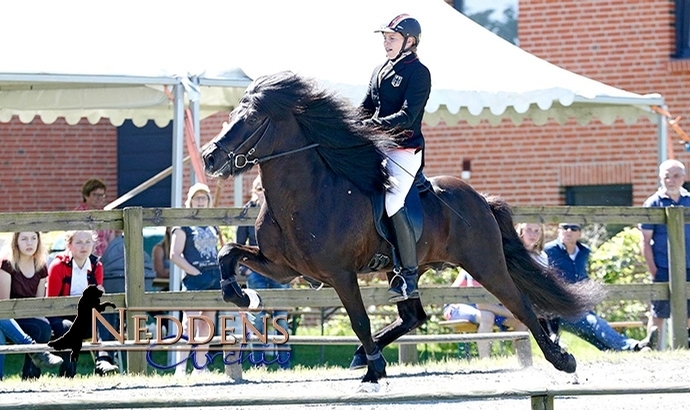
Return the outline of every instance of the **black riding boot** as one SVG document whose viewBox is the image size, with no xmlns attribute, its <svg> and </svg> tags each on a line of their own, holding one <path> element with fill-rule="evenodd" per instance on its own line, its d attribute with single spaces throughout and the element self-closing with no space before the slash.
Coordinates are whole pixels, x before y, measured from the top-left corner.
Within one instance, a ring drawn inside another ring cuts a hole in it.
<svg viewBox="0 0 690 410">
<path fill-rule="evenodd" d="M 391 280 L 389 290 L 388 288 L 389 301 L 395 303 L 410 299 L 419 299 L 419 293 L 417 289 L 418 271 L 418 266 L 416 248 L 416 243 L 412 226 L 406 209 L 403 207 L 397 213 L 390 217 L 395 232 L 396 246 L 401 266 L 394 269 L 394 276 Z"/>
</svg>

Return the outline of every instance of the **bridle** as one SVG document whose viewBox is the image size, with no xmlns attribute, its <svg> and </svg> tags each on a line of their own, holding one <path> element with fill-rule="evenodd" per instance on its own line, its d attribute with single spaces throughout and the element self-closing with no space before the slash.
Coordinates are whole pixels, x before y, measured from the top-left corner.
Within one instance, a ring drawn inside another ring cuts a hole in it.
<svg viewBox="0 0 690 410">
<path fill-rule="evenodd" d="M 228 156 L 229 161 L 238 169 L 242 169 L 249 164 L 256 165 L 267 161 L 273 159 L 306 150 L 318 147 L 319 143 L 315 143 L 299 148 L 276 154 L 269 155 L 263 157 L 251 158 L 260 142 L 262 141 L 270 125 L 270 118 L 265 118 L 257 129 L 246 139 L 238 146 L 233 151 L 229 151 L 217 142 L 213 142 L 216 148 Z M 259 134 L 260 131 L 262 133 L 246 154 L 235 153 L 255 137 Z"/>
</svg>

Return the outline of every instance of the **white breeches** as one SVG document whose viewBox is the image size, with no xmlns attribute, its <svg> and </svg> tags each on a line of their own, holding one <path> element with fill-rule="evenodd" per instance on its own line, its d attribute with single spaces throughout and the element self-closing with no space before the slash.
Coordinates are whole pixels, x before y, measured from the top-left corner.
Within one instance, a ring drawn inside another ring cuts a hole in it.
<svg viewBox="0 0 690 410">
<path fill-rule="evenodd" d="M 387 157 L 385 162 L 389 175 L 389 180 L 392 187 L 385 193 L 385 204 L 386 212 L 389 217 L 398 212 L 404 205 L 406 197 L 414 182 L 415 176 L 422 164 L 422 151 L 420 150 L 415 154 L 416 149 L 397 149 L 384 152 Z"/>
</svg>

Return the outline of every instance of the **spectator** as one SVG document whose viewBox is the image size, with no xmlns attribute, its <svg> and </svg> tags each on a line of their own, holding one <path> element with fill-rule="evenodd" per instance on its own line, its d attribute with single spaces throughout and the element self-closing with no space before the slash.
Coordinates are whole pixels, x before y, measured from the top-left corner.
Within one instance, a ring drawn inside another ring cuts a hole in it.
<svg viewBox="0 0 690 410">
<path fill-rule="evenodd" d="M 444 307 L 444 316 L 446 320 L 465 320 L 478 325 L 477 333 L 488 333 L 493 332 L 495 326 L 504 331 L 510 329 L 522 331 L 527 330 L 526 326 L 516 319 L 510 311 L 501 304 L 495 303 L 488 303 L 466 304 L 456 303 L 458 304 L 449 304 Z M 483 286 L 479 282 L 475 281 L 469 273 L 461 269 L 456 279 L 452 285 L 454 287 L 479 287 Z M 491 341 L 477 341 L 477 349 L 480 358 L 489 358 L 491 351 Z"/>
<path fill-rule="evenodd" d="M 558 230 L 558 238 L 545 245 L 544 250 L 547 255 L 549 264 L 559 270 L 567 282 L 574 283 L 589 280 L 587 271 L 590 253 L 590 249 L 579 241 L 581 234 L 581 225 L 574 223 L 560 223 Z M 627 338 L 617 332 L 603 319 L 594 312 L 590 311 L 580 318 L 558 318 L 558 322 L 561 327 L 583 339 L 601 350 L 626 351 L 639 351 L 645 348 L 648 342 Z"/>
<path fill-rule="evenodd" d="M 67 249 L 64 253 L 57 255 L 50 265 L 48 270 L 47 291 L 46 295 L 50 297 L 69 296 L 80 296 L 88 285 L 96 285 L 102 288 L 103 284 L 103 267 L 97 257 L 92 254 L 94 243 L 94 233 L 90 231 L 68 231 L 65 236 Z M 118 371 L 118 367 L 113 362 L 106 352 L 99 352 L 96 361 L 95 374 L 103 376 Z M 68 331 L 72 324 L 75 316 L 48 318 L 55 338 L 60 337 Z M 64 361 L 60 369 L 60 376 L 73 377 L 76 373 L 76 362 L 69 361 L 69 353 L 61 353 Z"/>
<path fill-rule="evenodd" d="M 5 345 L 8 339 L 9 340 L 16 344 L 32 344 L 36 342 L 28 335 L 24 332 L 14 319 L 0 319 L 0 345 Z M 32 360 L 34 365 L 40 368 L 52 368 L 60 366 L 63 362 L 63 359 L 48 352 L 41 352 L 29 354 Z M 0 380 L 2 380 L 4 375 L 4 365 L 5 355 L 0 353 Z"/>
<path fill-rule="evenodd" d="M 126 277 L 125 271 L 124 237 L 121 230 L 112 230 L 108 242 L 108 246 L 99 260 L 103 267 L 103 286 L 106 292 L 111 293 L 124 293 Z M 155 275 L 151 259 L 147 253 L 143 251 L 144 287 L 146 291 L 153 291 L 152 282 Z M 115 336 L 110 333 L 99 321 L 98 323 L 99 334 L 103 341 L 111 341 L 115 340 Z M 103 317 L 112 325 L 114 329 L 119 329 L 119 314 L 115 313 L 104 313 Z M 111 351 L 108 354 L 113 362 L 115 352 Z"/>
<path fill-rule="evenodd" d="M 217 258 L 219 238 L 219 232 L 217 228 L 212 226 L 202 226 L 180 227 L 172 227 L 171 235 L 170 260 L 184 271 L 183 283 L 184 289 L 191 291 L 220 290 L 220 269 Z M 209 208 L 212 203 L 210 188 L 202 183 L 196 183 L 189 189 L 185 204 L 187 208 Z M 195 321 L 196 335 L 189 335 L 189 324 L 187 318 L 191 315 L 203 315 L 215 324 L 215 311 L 185 311 L 184 330 L 190 340 L 198 337 L 205 340 L 210 335 L 211 329 L 205 321 L 201 320 Z M 192 373 L 197 374 L 207 372 L 207 347 L 198 347 L 195 351 L 195 365 Z M 189 352 L 178 352 L 176 363 L 180 363 L 175 372 L 176 376 L 183 376 L 186 372 L 186 360 Z"/>
<path fill-rule="evenodd" d="M 530 252 L 533 259 L 545 266 L 548 266 L 548 259 L 544 250 L 544 232 L 542 224 L 526 223 L 521 223 L 516 225 L 516 230 L 520 238 L 526 249 Z M 546 318 L 540 317 L 539 321 L 541 325 L 548 333 L 554 342 L 558 342 L 559 328 L 559 318 Z"/>
<path fill-rule="evenodd" d="M 170 227 L 166 227 L 163 239 L 153 247 L 152 252 L 153 264 L 156 276 L 156 278 L 163 279 L 169 279 L 170 271 L 170 261 L 169 257 L 170 253 L 170 238 L 171 236 Z M 170 288 L 167 286 L 162 290 L 166 291 Z"/>
<path fill-rule="evenodd" d="M 286 289 L 290 287 L 290 283 L 283 284 L 276 281 L 250 269 L 244 266 L 240 265 L 240 274 L 247 276 L 247 287 L 251 289 Z M 256 234 L 254 226 L 238 226 L 236 234 L 236 241 L 240 244 L 247 244 L 251 246 L 257 246 Z M 265 200 L 263 187 L 261 181 L 260 176 L 257 176 L 252 184 L 252 197 L 245 207 L 260 207 Z M 277 363 L 281 368 L 286 369 L 290 367 L 290 353 L 288 345 L 282 345 L 278 351 L 278 356 Z M 266 311 L 254 312 L 254 317 L 253 324 L 259 332 L 265 332 L 263 319 L 266 315 Z M 265 364 L 265 356 L 258 352 L 253 352 L 250 360 L 252 364 L 257 365 Z M 283 310 L 273 310 L 273 317 L 283 317 L 287 318 L 287 311 Z M 287 320 L 282 319 L 277 322 L 284 329 L 289 330 Z"/>
<path fill-rule="evenodd" d="M 9 246 L 1 262 L 0 269 L 0 300 L 9 299 L 45 297 L 45 289 L 47 273 L 47 268 L 45 264 L 47 253 L 45 249 L 39 232 L 15 232 L 12 236 Z M 16 324 L 34 341 L 38 343 L 47 343 L 51 336 L 51 328 L 47 318 L 42 317 L 15 319 Z M 41 368 L 33 363 L 37 360 L 26 354 L 22 371 L 22 379 L 34 379 L 41 376 Z"/>
<path fill-rule="evenodd" d="M 548 265 L 548 259 L 546 254 L 544 251 L 544 232 L 542 224 L 530 223 L 520 223 L 516 225 L 516 230 L 518 235 L 528 251 L 531 253 L 533 258 L 544 265 Z"/>
<path fill-rule="evenodd" d="M 109 293 L 121 293 L 125 292 L 125 264 L 124 237 L 121 230 L 113 230 L 108 242 L 108 246 L 99 260 L 103 267 L 104 288 Z M 143 263 L 145 291 L 152 291 L 152 281 L 156 274 L 153 267 L 153 262 L 147 252 L 143 252 Z"/>
<path fill-rule="evenodd" d="M 659 176 L 661 187 L 643 203 L 643 207 L 671 207 L 675 206 L 690 207 L 690 193 L 683 186 L 686 174 L 685 167 L 682 162 L 671 159 L 661 163 L 659 167 Z M 668 238 L 668 233 L 666 224 L 640 224 L 639 228 L 642 233 L 642 251 L 653 283 L 669 283 Z M 653 300 L 651 311 L 651 319 L 648 325 L 648 338 L 652 337 L 656 329 L 660 329 L 664 320 L 670 318 L 670 300 Z M 690 281 L 690 224 L 686 223 L 684 228 L 685 238 L 686 281 Z M 688 300 L 685 314 L 690 316 L 690 300 Z M 686 325 L 690 328 L 690 317 Z M 687 334 L 690 338 L 690 329 Z"/>
<path fill-rule="evenodd" d="M 107 190 L 105 183 L 99 179 L 94 178 L 86 181 L 82 186 L 81 195 L 82 193 L 82 203 L 75 208 L 75 210 L 83 211 L 88 210 L 102 210 L 105 204 L 105 201 Z M 96 233 L 97 239 L 92 253 L 98 257 L 102 256 L 108 244 L 108 241 L 112 234 L 111 230 L 98 230 Z"/>
</svg>

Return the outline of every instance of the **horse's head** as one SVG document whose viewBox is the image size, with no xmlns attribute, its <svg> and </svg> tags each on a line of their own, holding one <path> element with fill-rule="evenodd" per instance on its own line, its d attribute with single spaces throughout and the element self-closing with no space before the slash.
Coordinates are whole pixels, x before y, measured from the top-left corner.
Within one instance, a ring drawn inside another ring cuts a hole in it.
<svg viewBox="0 0 690 410">
<path fill-rule="evenodd" d="M 289 129 L 286 129 L 287 119 L 292 117 L 292 111 L 300 98 L 299 93 L 303 93 L 305 88 L 304 80 L 290 72 L 284 72 L 269 76 L 260 77 L 249 86 L 239 104 L 232 112 L 228 123 L 224 124 L 222 131 L 214 138 L 202 154 L 206 172 L 211 175 L 226 178 L 231 175 L 236 175 L 246 171 L 258 163 L 270 158 L 275 149 L 293 148 L 272 146 L 279 143 L 278 139 L 272 139 L 270 135 L 283 133 L 296 134 Z M 268 133 L 270 127 L 273 131 Z"/>
<path fill-rule="evenodd" d="M 269 117 L 259 115 L 255 110 L 250 110 L 245 102 L 241 102 L 239 106 L 230 114 L 229 122 L 225 123 L 222 130 L 211 142 L 202 154 L 206 173 L 210 175 L 225 178 L 239 174 L 246 171 L 258 163 L 257 149 L 270 124 Z"/>
</svg>

